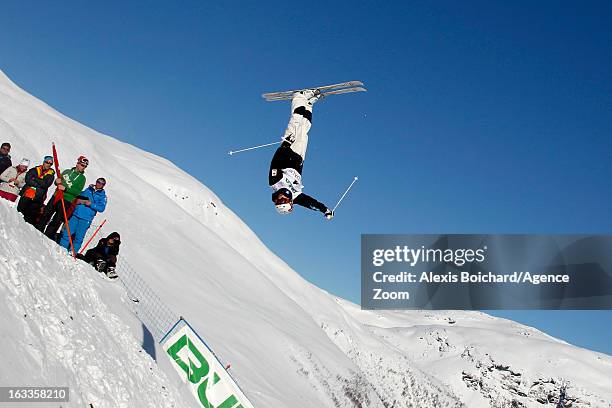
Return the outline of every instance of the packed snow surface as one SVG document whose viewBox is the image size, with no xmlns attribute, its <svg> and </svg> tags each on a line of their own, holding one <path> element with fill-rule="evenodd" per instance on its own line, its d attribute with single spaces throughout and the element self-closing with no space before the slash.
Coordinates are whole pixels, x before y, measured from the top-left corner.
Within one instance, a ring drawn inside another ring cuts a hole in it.
<svg viewBox="0 0 612 408">
<path fill-rule="evenodd" d="M 572 407 L 612 407 L 612 357 L 578 348 L 523 325 L 475 312 L 447 311 L 366 311 L 307 282 L 264 246 L 251 230 L 205 186 L 167 160 L 97 132 L 71 120 L 17 87 L 0 71 L 0 140 L 11 142 L 14 161 L 27 156 L 35 164 L 49 153 L 52 141 L 59 147 L 61 169 L 74 165 L 75 158 L 84 153 L 91 161 L 86 173 L 90 182 L 103 175 L 107 180 L 108 208 L 97 220 L 108 218 L 106 231 L 120 231 L 122 238 L 121 254 L 171 310 L 185 316 L 221 359 L 232 364 L 231 373 L 256 407 L 531 407 L 556 406 L 563 387 Z M 0 202 L 0 331 L 0 385 L 67 385 L 72 389 L 70 406 L 117 407 L 198 407 L 181 382 L 160 347 L 147 347 L 147 331 L 132 313 L 133 304 L 119 283 L 106 281 L 86 265 L 72 261 L 67 254 L 22 221 L 11 204 Z"/>
</svg>

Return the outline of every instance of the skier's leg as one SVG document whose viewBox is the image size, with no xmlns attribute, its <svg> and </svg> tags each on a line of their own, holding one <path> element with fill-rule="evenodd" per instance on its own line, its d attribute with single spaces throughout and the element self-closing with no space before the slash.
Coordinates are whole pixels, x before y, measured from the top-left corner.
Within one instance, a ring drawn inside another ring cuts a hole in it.
<svg viewBox="0 0 612 408">
<path fill-rule="evenodd" d="M 107 265 L 110 267 L 116 267 L 117 257 L 116 255 L 109 255 L 107 259 Z"/>
<path fill-rule="evenodd" d="M 84 258 L 86 262 L 95 265 L 96 261 L 104 258 L 104 255 L 98 252 L 96 252 L 96 250 L 92 248 L 92 249 L 87 250 Z"/>
<path fill-rule="evenodd" d="M 289 142 L 292 150 L 300 155 L 304 160 L 308 142 L 308 133 L 311 127 L 312 115 L 312 107 L 314 92 L 308 90 L 295 93 L 292 100 L 291 117 L 282 140 Z"/>
<path fill-rule="evenodd" d="M 83 259 L 88 263 L 94 262 L 99 256 L 99 254 L 93 248 L 86 251 L 84 256 Z"/>
</svg>

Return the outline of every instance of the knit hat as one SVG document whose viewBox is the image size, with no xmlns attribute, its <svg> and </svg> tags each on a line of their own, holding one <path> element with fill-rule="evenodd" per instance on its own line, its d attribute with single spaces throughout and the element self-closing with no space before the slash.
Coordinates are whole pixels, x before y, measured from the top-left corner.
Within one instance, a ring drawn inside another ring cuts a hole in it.
<svg viewBox="0 0 612 408">
<path fill-rule="evenodd" d="M 107 236 L 107 239 L 113 239 L 120 240 L 120 236 L 118 232 L 113 232 Z"/>
<path fill-rule="evenodd" d="M 23 158 L 19 164 L 20 165 L 27 167 L 28 167 L 30 163 L 29 159 L 25 158 Z"/>
<path fill-rule="evenodd" d="M 43 163 L 47 161 L 51 161 L 54 162 L 54 160 L 52 156 L 48 156 L 48 155 L 43 158 Z"/>
</svg>

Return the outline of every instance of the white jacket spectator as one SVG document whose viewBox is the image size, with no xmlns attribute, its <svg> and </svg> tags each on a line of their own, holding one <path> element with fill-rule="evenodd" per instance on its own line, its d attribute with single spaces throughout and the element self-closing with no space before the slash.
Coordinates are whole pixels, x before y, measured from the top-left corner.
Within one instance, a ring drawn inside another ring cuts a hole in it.
<svg viewBox="0 0 612 408">
<path fill-rule="evenodd" d="M 0 176 L 0 197 L 8 200 L 14 202 L 17 198 L 21 189 L 25 184 L 25 177 L 29 164 L 29 160 L 24 158 L 17 166 L 8 167 Z"/>
</svg>

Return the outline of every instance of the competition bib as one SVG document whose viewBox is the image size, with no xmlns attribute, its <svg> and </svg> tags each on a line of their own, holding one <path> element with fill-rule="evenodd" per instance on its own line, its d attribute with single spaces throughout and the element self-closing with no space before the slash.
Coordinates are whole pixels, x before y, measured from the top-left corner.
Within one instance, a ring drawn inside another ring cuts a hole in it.
<svg viewBox="0 0 612 408">
<path fill-rule="evenodd" d="M 301 176 L 298 171 L 292 168 L 282 169 L 283 174 L 281 179 L 271 187 L 276 191 L 282 188 L 286 188 L 291 191 L 293 195 L 293 199 L 302 193 L 303 186 L 301 183 Z"/>
</svg>

